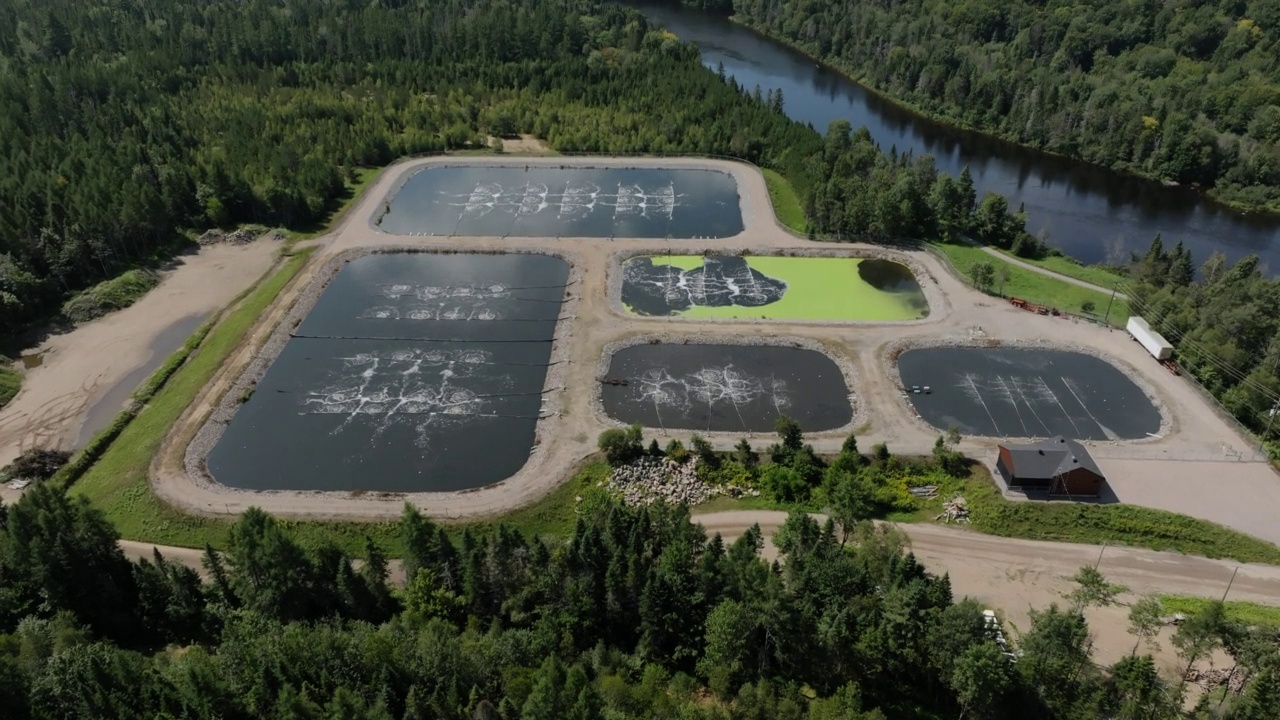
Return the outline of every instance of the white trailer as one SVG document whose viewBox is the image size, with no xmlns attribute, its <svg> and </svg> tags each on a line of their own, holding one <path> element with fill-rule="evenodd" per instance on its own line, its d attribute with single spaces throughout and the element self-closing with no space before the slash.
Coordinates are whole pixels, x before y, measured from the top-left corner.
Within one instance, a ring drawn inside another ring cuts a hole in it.
<svg viewBox="0 0 1280 720">
<path fill-rule="evenodd" d="M 1132 316 L 1127 321 L 1127 331 L 1156 359 L 1162 361 L 1169 359 L 1173 352 L 1173 347 L 1162 335 L 1152 330 L 1147 322 L 1142 317 Z"/>
</svg>

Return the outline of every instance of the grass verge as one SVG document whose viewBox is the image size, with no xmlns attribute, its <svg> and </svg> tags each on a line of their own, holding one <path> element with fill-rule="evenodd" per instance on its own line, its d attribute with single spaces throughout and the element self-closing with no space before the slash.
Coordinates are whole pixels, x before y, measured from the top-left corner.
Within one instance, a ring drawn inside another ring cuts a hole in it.
<svg viewBox="0 0 1280 720">
<path fill-rule="evenodd" d="M 290 256 L 277 271 L 251 291 L 213 326 L 195 348 L 179 350 L 190 355 L 180 364 L 140 411 L 118 431 L 118 435 L 72 486 L 70 492 L 87 497 L 104 512 L 123 538 L 161 544 L 195 547 L 224 544 L 229 522 L 223 519 L 190 516 L 165 505 L 152 493 L 147 477 L 149 466 L 170 428 L 250 331 L 261 314 L 304 266 L 311 252 L 305 251 Z M 361 550 L 368 535 L 390 550 L 395 550 L 395 529 L 393 523 L 328 523 L 284 521 L 304 544 L 313 545 L 330 540 L 351 551 Z"/>
<path fill-rule="evenodd" d="M 762 172 L 765 179 L 771 201 L 779 221 L 785 226 L 798 233 L 803 234 L 808 233 L 807 221 L 799 197 L 788 180 L 774 170 L 762 168 Z"/>
<path fill-rule="evenodd" d="M 1059 274 L 1106 288 L 1110 288 L 1128 282 L 1127 278 L 1104 267 L 1098 266 L 1085 265 L 1068 256 L 1055 255 L 1040 259 L 1016 258 L 1017 260 L 1031 264 Z M 1009 257 L 1016 257 L 1006 251 L 996 248 L 997 252 Z"/>
<path fill-rule="evenodd" d="M 970 508 L 971 530 L 995 536 L 1096 545 L 1120 545 L 1215 558 L 1280 565 L 1280 547 L 1218 524 L 1175 513 L 1130 505 L 1008 500 L 999 492 L 986 467 L 972 462 L 969 478 L 947 478 L 939 481 L 937 498 L 922 502 L 914 512 L 895 511 L 882 519 L 898 523 L 933 523 L 944 502 L 957 494 L 964 495 Z M 823 510 L 810 504 L 798 505 L 781 504 L 762 497 L 737 499 L 721 497 L 696 507 L 697 513 L 739 510 L 801 510 L 814 512 Z"/>
<path fill-rule="evenodd" d="M 972 529 L 988 534 L 1037 540 L 1092 544 L 1116 544 L 1216 558 L 1280 565 L 1280 547 L 1218 524 L 1171 512 L 1125 504 L 1103 504 L 1006 500 L 1000 493 L 985 466 L 974 463 L 969 478 L 958 481 L 956 488 L 941 488 L 937 499 L 913 518 L 931 522 L 942 502 L 956 492 L 962 493 L 970 505 Z"/>
<path fill-rule="evenodd" d="M 10 365 L 11 361 L 7 358 L 0 357 L 0 408 L 2 408 L 16 396 L 21 389 L 22 379 L 22 373 Z"/>
<path fill-rule="evenodd" d="M 303 267 L 311 251 L 307 250 L 289 257 L 280 269 L 251 291 L 213 326 L 205 328 L 161 369 L 153 379 L 168 370 L 169 376 L 140 411 L 123 419 L 121 427 L 71 487 L 71 493 L 85 496 L 102 509 L 124 539 L 187 547 L 224 546 L 231 520 L 190 515 L 163 504 L 153 493 L 146 478 L 149 468 L 169 429 L 247 335 L 259 317 Z M 533 535 L 568 534 L 574 526 L 576 498 L 589 492 L 609 472 L 603 461 L 586 464 L 572 479 L 536 503 L 496 519 Z M 332 543 L 355 555 L 362 555 L 367 537 L 394 556 L 402 555 L 397 522 L 337 522 L 281 519 L 282 523 L 304 547 Z"/>
<path fill-rule="evenodd" d="M 1048 276 L 1005 262 L 987 253 L 981 247 L 940 243 L 936 243 L 932 246 L 943 253 L 958 273 L 968 281 L 970 267 L 977 262 L 991 262 L 1008 273 L 1002 288 L 998 280 L 994 290 L 1006 297 L 1016 297 L 1075 315 L 1091 316 L 1100 321 L 1105 318 L 1112 326 L 1123 327 L 1130 313 L 1127 301 L 1117 296 L 1113 303 L 1110 294 L 1071 284 L 1061 279 Z M 1085 302 L 1093 302 L 1094 309 L 1091 315 L 1082 311 Z"/>
<path fill-rule="evenodd" d="M 1266 605 L 1244 601 L 1226 601 L 1224 605 L 1225 614 L 1228 620 L 1239 622 L 1247 625 L 1280 628 L 1280 606 Z M 1193 617 L 1215 601 L 1197 597 L 1170 595 L 1160 595 L 1159 599 L 1165 614 L 1181 613 Z"/>
</svg>

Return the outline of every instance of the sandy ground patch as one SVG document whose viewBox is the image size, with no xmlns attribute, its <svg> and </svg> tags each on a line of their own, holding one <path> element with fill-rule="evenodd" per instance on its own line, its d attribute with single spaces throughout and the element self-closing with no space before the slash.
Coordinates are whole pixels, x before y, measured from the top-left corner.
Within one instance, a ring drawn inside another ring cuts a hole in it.
<svg viewBox="0 0 1280 720">
<path fill-rule="evenodd" d="M 1268 464 L 1246 462 L 1143 459 L 1102 457 L 1097 460 L 1120 502 L 1146 506 L 1194 516 L 1226 525 L 1280 545 L 1280 522 L 1276 519 L 1280 506 L 1280 483 Z"/>
<path fill-rule="evenodd" d="M 502 138 L 502 148 L 504 153 L 543 153 L 550 152 L 551 148 L 544 142 L 533 135 L 524 134 L 514 138 Z"/>
<path fill-rule="evenodd" d="M 67 333 L 50 337 L 35 352 L 44 352 L 42 365 L 26 372 L 21 392 L 0 413 L 0 466 L 8 463 L 23 451 L 33 447 L 73 449 L 79 429 L 90 408 L 128 376 L 151 359 L 155 340 L 174 324 L 194 316 L 208 316 L 255 283 L 272 264 L 277 244 L 262 240 L 244 246 L 216 245 L 174 259 L 174 269 L 164 271 L 160 284 L 132 306 L 81 326 Z M 9 502 L 18 494 L 0 486 L 0 497 Z M 186 338 L 180 338 L 164 355 L 176 350 Z"/>
</svg>

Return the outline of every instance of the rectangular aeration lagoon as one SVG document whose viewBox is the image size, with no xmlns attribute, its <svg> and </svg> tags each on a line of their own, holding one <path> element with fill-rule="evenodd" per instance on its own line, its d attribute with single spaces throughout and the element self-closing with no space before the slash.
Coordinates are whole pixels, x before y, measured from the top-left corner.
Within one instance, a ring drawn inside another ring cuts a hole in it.
<svg viewBox="0 0 1280 720">
<path fill-rule="evenodd" d="M 408 176 L 393 194 L 374 223 L 385 232 L 397 235 L 519 237 L 720 238 L 740 234 L 744 228 L 737 184 L 730 174 L 716 170 L 697 169 L 550 167 L 540 165 L 515 167 L 493 166 L 441 166 L 424 168 Z"/>
<path fill-rule="evenodd" d="M 601 399 L 606 414 L 617 420 L 653 428 L 720 432 L 771 432 L 779 415 L 790 415 L 804 430 L 815 432 L 841 428 L 852 421 L 853 409 L 844 375 L 835 362 L 822 352 L 795 347 L 766 345 L 679 344 L 637 344 L 617 351 L 611 356 Z"/>
<path fill-rule="evenodd" d="M 476 488 L 504 480 L 523 468 L 533 447 L 554 336 L 568 277 L 568 263 L 557 257 L 532 254 L 464 254 L 395 253 L 365 255 L 343 266 L 232 420 L 208 458 L 209 473 L 224 486 L 256 490 L 430 492 Z"/>
<path fill-rule="evenodd" d="M 942 431 L 955 427 L 965 435 L 1021 438 L 1063 436 L 1079 440 L 1139 440 L 1160 432 L 1161 412 L 1139 386 L 1114 365 L 1100 358 L 1079 352 L 1031 348 L 934 347 L 908 350 L 897 358 L 899 373 L 913 405 L 926 422 Z"/>
</svg>

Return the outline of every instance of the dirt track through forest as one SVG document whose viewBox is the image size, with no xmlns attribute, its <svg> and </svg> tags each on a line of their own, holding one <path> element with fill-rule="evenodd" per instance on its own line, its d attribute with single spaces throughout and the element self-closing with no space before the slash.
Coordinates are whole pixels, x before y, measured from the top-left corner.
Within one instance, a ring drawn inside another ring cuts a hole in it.
<svg viewBox="0 0 1280 720">
<path fill-rule="evenodd" d="M 910 548 L 930 572 L 949 574 L 955 598 L 971 597 L 1000 612 L 1015 632 L 1025 632 L 1030 623 L 1030 609 L 1046 609 L 1051 603 L 1068 604 L 1064 597 L 1074 586 L 1068 579 L 1082 566 L 1097 563 L 1108 581 L 1126 586 L 1122 600 L 1131 601 L 1142 594 L 1161 593 L 1220 599 L 1237 566 L 1239 570 L 1231 586 L 1230 599 L 1274 604 L 1280 596 L 1280 567 L 1246 564 L 1131 548 L 1033 541 L 988 536 L 955 527 L 910 524 L 896 526 L 909 537 Z M 1091 609 L 1087 613 L 1093 635 L 1094 659 L 1109 664 L 1132 652 L 1136 639 L 1128 633 L 1127 607 Z M 786 513 L 769 511 L 731 511 L 693 516 L 693 521 L 730 542 L 757 523 L 767 538 L 763 556 L 770 561 L 778 556 L 770 538 L 786 519 Z M 164 557 L 202 572 L 201 550 L 159 546 Z M 1175 672 L 1180 669 L 1166 629 L 1156 656 L 1164 670 Z M 152 559 L 156 545 L 121 540 L 121 548 L 129 559 Z M 392 583 L 404 583 L 400 561 L 391 561 Z"/>
</svg>

